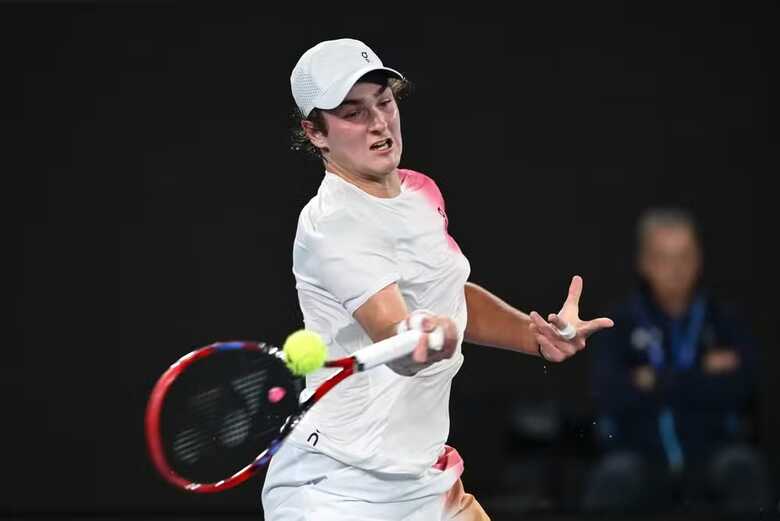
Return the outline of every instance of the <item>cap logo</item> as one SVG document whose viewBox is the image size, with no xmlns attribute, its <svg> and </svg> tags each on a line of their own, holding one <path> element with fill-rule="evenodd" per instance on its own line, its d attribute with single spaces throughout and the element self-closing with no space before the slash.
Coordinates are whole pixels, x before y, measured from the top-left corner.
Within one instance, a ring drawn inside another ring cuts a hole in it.
<svg viewBox="0 0 780 521">
<path fill-rule="evenodd" d="M 366 51 L 362 51 L 364 52 L 361 52 L 361 56 L 367 61 L 365 62 L 369 62 L 371 61 L 368 56 L 368 53 Z"/>
</svg>

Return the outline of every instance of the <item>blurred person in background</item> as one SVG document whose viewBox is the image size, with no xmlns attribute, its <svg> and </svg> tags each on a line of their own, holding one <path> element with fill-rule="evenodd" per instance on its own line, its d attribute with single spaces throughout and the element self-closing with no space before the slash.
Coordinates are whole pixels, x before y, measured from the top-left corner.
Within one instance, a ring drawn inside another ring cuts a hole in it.
<svg viewBox="0 0 780 521">
<path fill-rule="evenodd" d="M 612 314 L 616 326 L 595 340 L 592 352 L 592 384 L 596 409 L 595 430 L 601 459 L 592 470 L 584 489 L 583 508 L 588 511 L 645 509 L 657 510 L 671 507 L 712 508 L 733 512 L 761 511 L 772 504 L 766 457 L 761 453 L 755 437 L 756 357 L 755 344 L 745 323 L 728 307 L 715 299 L 702 282 L 702 248 L 696 224 L 688 211 L 670 208 L 650 208 L 639 219 L 637 229 L 637 257 L 638 287 Z"/>
</svg>

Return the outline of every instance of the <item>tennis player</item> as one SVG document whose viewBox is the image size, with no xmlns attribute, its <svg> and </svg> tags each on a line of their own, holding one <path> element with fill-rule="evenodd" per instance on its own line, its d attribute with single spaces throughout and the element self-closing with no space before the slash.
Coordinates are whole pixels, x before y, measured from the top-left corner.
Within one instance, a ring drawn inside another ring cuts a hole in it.
<svg viewBox="0 0 780 521">
<path fill-rule="evenodd" d="M 443 330 L 445 342 L 441 351 L 429 349 L 424 339 L 409 359 L 359 374 L 341 384 L 312 409 L 270 463 L 261 497 L 267 521 L 318 520 L 486 520 L 490 518 L 471 494 L 465 493 L 460 478 L 464 464 L 457 452 L 445 444 L 449 433 L 449 401 L 451 382 L 463 362 L 461 342 L 506 348 L 560 363 L 585 347 L 587 336 L 613 324 L 607 317 L 582 322 L 577 311 L 583 280 L 574 276 L 561 311 L 545 318 L 517 310 L 469 280 L 470 264 L 448 232 L 444 198 L 433 180 L 420 172 L 399 168 L 403 147 L 398 97 L 408 83 L 400 72 L 385 66 L 366 44 L 353 39 L 323 41 L 303 53 L 292 72 L 290 87 L 301 117 L 300 141 L 323 159 L 325 173 L 318 191 L 301 212 L 293 248 L 293 270 L 305 327 L 323 335 L 332 357 L 340 357 L 413 326 L 429 332 L 438 327 Z M 307 388 L 314 388 L 330 375 L 325 369 L 307 377 Z M 409 319 L 421 315 L 421 323 Z"/>
</svg>

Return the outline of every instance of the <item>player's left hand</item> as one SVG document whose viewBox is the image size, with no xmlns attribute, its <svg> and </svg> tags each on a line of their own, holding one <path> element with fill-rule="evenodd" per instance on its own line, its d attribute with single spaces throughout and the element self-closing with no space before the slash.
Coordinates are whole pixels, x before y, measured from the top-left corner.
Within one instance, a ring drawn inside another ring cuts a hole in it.
<svg viewBox="0 0 780 521">
<path fill-rule="evenodd" d="M 579 301 L 582 291 L 583 282 L 581 276 L 573 276 L 566 300 L 558 314 L 552 313 L 548 315 L 548 321 L 544 320 L 540 314 L 534 311 L 530 312 L 531 323 L 529 327 L 539 346 L 539 353 L 545 360 L 553 362 L 561 362 L 569 358 L 585 347 L 587 338 L 594 333 L 602 329 L 612 327 L 615 323 L 610 319 L 605 317 L 584 321 L 579 318 Z M 567 328 L 571 335 L 566 335 Z"/>
</svg>

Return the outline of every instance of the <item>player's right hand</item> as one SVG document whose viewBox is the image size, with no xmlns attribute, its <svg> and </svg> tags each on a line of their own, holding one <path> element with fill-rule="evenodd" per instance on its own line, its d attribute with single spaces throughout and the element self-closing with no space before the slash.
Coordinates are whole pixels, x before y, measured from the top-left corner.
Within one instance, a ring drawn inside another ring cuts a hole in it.
<svg viewBox="0 0 780 521">
<path fill-rule="evenodd" d="M 459 338 L 457 327 L 452 319 L 443 315 L 437 315 L 416 310 L 413 314 L 423 313 L 423 317 L 416 327 L 410 324 L 412 315 L 406 318 L 405 330 L 414 327 L 426 333 L 421 336 L 417 346 L 411 355 L 388 364 L 392 370 L 405 376 L 412 376 L 424 368 L 444 359 L 453 357 Z M 440 327 L 443 335 L 443 344 L 440 350 L 434 349 L 429 346 L 429 334 Z"/>
</svg>

